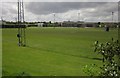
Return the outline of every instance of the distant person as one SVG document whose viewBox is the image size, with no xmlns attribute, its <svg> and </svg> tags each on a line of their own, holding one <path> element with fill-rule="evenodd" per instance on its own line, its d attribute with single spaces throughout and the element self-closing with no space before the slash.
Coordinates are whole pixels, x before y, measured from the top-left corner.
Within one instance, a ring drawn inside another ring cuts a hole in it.
<svg viewBox="0 0 120 78">
<path fill-rule="evenodd" d="M 19 41 L 20 35 L 20 34 L 17 34 L 18 39 Z M 18 42 L 19 47 L 20 46 L 20 42 Z"/>
<path fill-rule="evenodd" d="M 109 26 L 106 26 L 105 24 L 105 31 L 109 32 Z"/>
</svg>

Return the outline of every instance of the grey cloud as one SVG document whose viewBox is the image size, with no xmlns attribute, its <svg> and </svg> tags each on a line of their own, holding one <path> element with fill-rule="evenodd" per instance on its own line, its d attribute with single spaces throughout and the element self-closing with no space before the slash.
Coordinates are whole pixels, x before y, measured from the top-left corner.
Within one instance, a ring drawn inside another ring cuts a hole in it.
<svg viewBox="0 0 120 78">
<path fill-rule="evenodd" d="M 13 14 L 17 14 L 17 11 L 11 8 L 9 9 L 2 9 L 2 15 L 5 15 L 9 13 Z"/>
<path fill-rule="evenodd" d="M 110 16 L 112 12 L 117 13 L 118 11 L 118 3 L 116 2 L 108 2 L 110 3 L 103 4 L 98 7 L 94 7 L 95 11 L 92 12 L 86 11 L 83 10 L 85 16 L 90 17 L 88 16 L 93 17 L 103 17 Z"/>
<path fill-rule="evenodd" d="M 50 20 L 54 20 L 52 19 L 53 17 L 52 13 L 59 13 L 57 14 L 56 15 L 56 20 L 60 20 L 62 21 L 66 19 L 70 19 L 68 18 L 75 20 L 73 19 L 77 20 L 77 16 L 78 12 L 80 12 L 82 16 L 81 16 L 84 20 L 84 18 L 92 21 L 93 20 L 101 20 L 97 18 L 100 18 L 104 20 L 112 20 L 108 18 L 111 18 L 111 13 L 112 11 L 116 13 L 118 10 L 117 5 L 118 7 L 117 2 L 27 2 L 23 4 L 25 4 L 25 15 L 26 19 L 30 20 L 37 20 L 37 18 L 41 18 L 41 20 L 46 19 L 47 21 Z M 15 6 L 17 7 L 17 3 L 5 3 L 2 7 L 2 13 L 7 17 L 11 15 L 12 16 L 16 17 L 17 15 L 17 10 L 18 9 L 16 9 L 12 7 Z M 91 9 L 94 9 L 92 12 Z M 33 18 L 34 16 L 34 19 Z"/>
<path fill-rule="evenodd" d="M 13 2 L 3 2 L 2 5 L 2 15 L 6 15 L 10 13 L 13 14 L 17 14 L 17 10 L 15 8 L 14 10 L 13 4 L 16 8 L 17 7 L 17 3 Z"/>
<path fill-rule="evenodd" d="M 104 11 L 109 12 L 113 12 L 111 11 L 115 12 L 118 11 L 118 3 L 116 2 L 112 2 L 108 3 L 106 5 L 102 6 L 99 8 L 98 9 L 103 11 L 106 12 Z"/>
<path fill-rule="evenodd" d="M 118 2 L 120 0 L 24 0 L 24 2 Z M 17 2 L 19 0 L 2 0 L 2 2 Z"/>
<path fill-rule="evenodd" d="M 94 8 L 99 7 L 106 4 L 106 2 L 31 2 L 33 3 L 28 3 L 30 4 L 26 5 L 26 10 L 35 14 L 41 15 L 40 14 L 46 15 L 44 14 L 58 13 L 62 13 L 72 10 L 79 10 L 89 8 Z"/>
</svg>

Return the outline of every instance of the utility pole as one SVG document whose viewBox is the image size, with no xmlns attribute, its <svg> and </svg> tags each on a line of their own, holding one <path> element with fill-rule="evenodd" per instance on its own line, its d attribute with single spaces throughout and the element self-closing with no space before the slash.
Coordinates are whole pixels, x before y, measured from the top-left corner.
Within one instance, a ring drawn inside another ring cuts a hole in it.
<svg viewBox="0 0 120 78">
<path fill-rule="evenodd" d="M 55 27 L 55 13 L 53 14 L 54 18 L 54 29 Z"/>
<path fill-rule="evenodd" d="M 112 26 L 114 26 L 114 12 L 112 12 Z"/>
<path fill-rule="evenodd" d="M 1 16 L 1 21 L 3 25 L 3 18 Z"/>
<path fill-rule="evenodd" d="M 1 17 L 2 25 L 1 23 L 2 26 L 0 27 L 4 28 L 4 24 L 5 20 L 4 21 L 3 17 Z"/>
<path fill-rule="evenodd" d="M 115 22 L 113 20 L 114 16 L 114 12 L 112 12 L 112 22 Z"/>
<path fill-rule="evenodd" d="M 55 13 L 53 14 L 54 16 L 54 24 L 55 22 Z"/>
<path fill-rule="evenodd" d="M 80 20 L 80 13 L 78 13 L 78 23 Z"/>
<path fill-rule="evenodd" d="M 17 34 L 19 46 L 26 46 L 26 36 L 25 32 L 26 28 L 25 30 L 26 27 L 24 23 L 25 23 L 24 20 L 24 9 L 23 0 L 18 0 L 18 34 Z"/>
<path fill-rule="evenodd" d="M 1 18 L 1 22 L 3 20 L 2 16 Z"/>
<path fill-rule="evenodd" d="M 0 28 L 4 27 L 2 26 L 3 22 L 2 24 L 3 20 L 1 16 L 1 21 Z"/>
</svg>

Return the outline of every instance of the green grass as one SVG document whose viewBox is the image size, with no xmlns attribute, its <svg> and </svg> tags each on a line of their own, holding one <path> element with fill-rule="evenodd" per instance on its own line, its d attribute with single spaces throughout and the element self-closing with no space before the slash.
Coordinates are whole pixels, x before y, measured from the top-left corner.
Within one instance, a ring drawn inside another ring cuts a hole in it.
<svg viewBox="0 0 120 78">
<path fill-rule="evenodd" d="M 88 75 L 82 71 L 84 70 L 82 70 L 85 65 L 95 64 L 98 66 L 101 66 L 102 64 L 101 60 L 93 59 L 96 58 L 101 58 L 101 56 L 96 53 L 92 52 L 94 51 L 94 42 L 97 40 L 101 42 L 105 42 L 106 41 L 111 40 L 112 36 L 115 39 L 117 39 L 118 35 L 117 34 L 117 29 L 111 29 L 110 32 L 105 32 L 104 29 L 100 28 L 54 28 L 27 28 L 26 32 L 27 38 L 26 36 L 27 42 L 27 47 L 18 47 L 17 43 L 18 41 L 16 36 L 17 32 L 17 29 L 2 29 L 3 33 L 2 37 L 3 37 L 2 44 L 3 54 L 2 59 L 3 63 L 3 75 L 14 75 L 17 73 L 24 72 L 28 73 L 33 76 L 50 76 L 54 75 L 59 76 L 83 76 Z M 99 71 L 99 68 L 97 67 L 96 70 Z"/>
<path fill-rule="evenodd" d="M 0 29 L 0 78 L 2 75 L 2 29 Z"/>
</svg>

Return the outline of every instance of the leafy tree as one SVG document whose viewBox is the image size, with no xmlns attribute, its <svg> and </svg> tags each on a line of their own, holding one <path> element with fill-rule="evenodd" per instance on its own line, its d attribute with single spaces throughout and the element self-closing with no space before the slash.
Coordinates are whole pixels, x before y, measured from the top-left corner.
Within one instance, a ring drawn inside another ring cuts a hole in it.
<svg viewBox="0 0 120 78">
<path fill-rule="evenodd" d="M 120 45 L 118 40 L 115 41 L 115 39 L 114 41 L 112 37 L 112 41 L 104 43 L 98 43 L 98 41 L 95 42 L 95 52 L 97 52 L 103 56 L 103 61 L 102 59 L 103 63 L 103 66 L 101 67 L 102 71 L 100 74 L 102 76 L 120 76 L 120 64 L 119 66 L 120 60 Z"/>
</svg>

